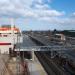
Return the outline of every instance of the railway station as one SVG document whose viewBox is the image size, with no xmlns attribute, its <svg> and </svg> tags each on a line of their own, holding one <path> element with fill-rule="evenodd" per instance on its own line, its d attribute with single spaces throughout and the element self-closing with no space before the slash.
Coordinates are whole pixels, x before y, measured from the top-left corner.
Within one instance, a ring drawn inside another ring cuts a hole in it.
<svg viewBox="0 0 75 75">
<path fill-rule="evenodd" d="M 0 75 L 75 75 L 75 0 L 36 0 L 0 0 Z"/>
<path fill-rule="evenodd" d="M 8 26 L 5 26 L 0 29 L 0 41 L 1 39 L 0 46 L 0 60 L 1 58 L 0 64 L 2 64 L 0 68 L 0 75 L 16 75 L 14 74 L 19 75 L 60 75 L 58 74 L 63 75 L 74 75 L 75 73 L 75 43 L 74 44 L 75 38 L 73 37 L 69 37 L 61 33 L 62 34 L 56 34 L 58 33 L 52 34 L 53 33 L 42 32 L 42 35 L 40 31 L 40 33 L 33 32 L 23 33 L 18 29 L 14 26 L 13 28 Z M 7 50 L 6 48 L 7 46 Z"/>
</svg>

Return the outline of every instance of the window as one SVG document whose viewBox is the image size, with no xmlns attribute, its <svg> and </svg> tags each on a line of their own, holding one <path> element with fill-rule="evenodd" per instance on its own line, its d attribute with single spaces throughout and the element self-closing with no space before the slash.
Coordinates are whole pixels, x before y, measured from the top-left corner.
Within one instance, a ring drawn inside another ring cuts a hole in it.
<svg viewBox="0 0 75 75">
<path fill-rule="evenodd" d="M 7 35 L 2 35 L 5 37 L 7 37 Z"/>
</svg>

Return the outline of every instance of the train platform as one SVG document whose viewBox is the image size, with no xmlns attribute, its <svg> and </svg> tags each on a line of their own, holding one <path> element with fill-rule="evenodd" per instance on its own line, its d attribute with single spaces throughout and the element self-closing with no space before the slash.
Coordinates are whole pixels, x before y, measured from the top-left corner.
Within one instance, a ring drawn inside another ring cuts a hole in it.
<svg viewBox="0 0 75 75">
<path fill-rule="evenodd" d="M 22 75 L 23 73 L 25 73 L 25 75 L 47 75 L 47 74 L 39 61 L 36 56 L 34 55 L 34 60 L 25 59 L 26 62 L 25 63 L 27 63 L 27 72 L 23 71 L 23 66 L 20 60 L 21 60 L 15 57 L 10 59 L 7 64 L 5 64 L 6 69 L 5 72 L 3 72 L 3 74 L 0 75 L 16 75 L 16 74 L 19 75 L 19 74 Z M 27 73 L 28 72 L 28 73 Z"/>
<path fill-rule="evenodd" d="M 28 68 L 29 68 L 30 75 L 47 75 L 47 74 L 39 61 L 35 55 L 34 56 L 34 60 L 27 60 L 28 64 Z"/>
</svg>

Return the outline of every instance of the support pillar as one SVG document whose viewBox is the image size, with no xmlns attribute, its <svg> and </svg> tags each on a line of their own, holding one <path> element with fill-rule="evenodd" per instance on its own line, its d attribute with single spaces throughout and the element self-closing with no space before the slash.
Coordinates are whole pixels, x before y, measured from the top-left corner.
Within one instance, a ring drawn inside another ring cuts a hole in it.
<svg viewBox="0 0 75 75">
<path fill-rule="evenodd" d="M 32 61 L 34 61 L 34 51 L 32 51 L 31 55 L 32 53 Z"/>
<path fill-rule="evenodd" d="M 51 58 L 53 58 L 54 57 L 53 52 L 52 50 L 51 52 Z"/>
</svg>

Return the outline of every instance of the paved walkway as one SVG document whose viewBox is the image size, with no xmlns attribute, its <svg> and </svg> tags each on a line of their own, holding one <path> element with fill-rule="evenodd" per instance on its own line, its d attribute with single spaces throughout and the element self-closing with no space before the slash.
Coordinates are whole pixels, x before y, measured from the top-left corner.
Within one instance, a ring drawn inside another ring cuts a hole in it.
<svg viewBox="0 0 75 75">
<path fill-rule="evenodd" d="M 28 60 L 28 65 L 30 73 L 30 75 L 47 75 L 47 74 L 42 66 L 36 57 L 35 55 L 34 60 L 35 61 Z"/>
<path fill-rule="evenodd" d="M 7 70 L 6 63 L 8 60 L 9 59 L 8 55 L 4 54 L 0 54 L 0 75 L 9 75 L 8 71 Z"/>
</svg>

